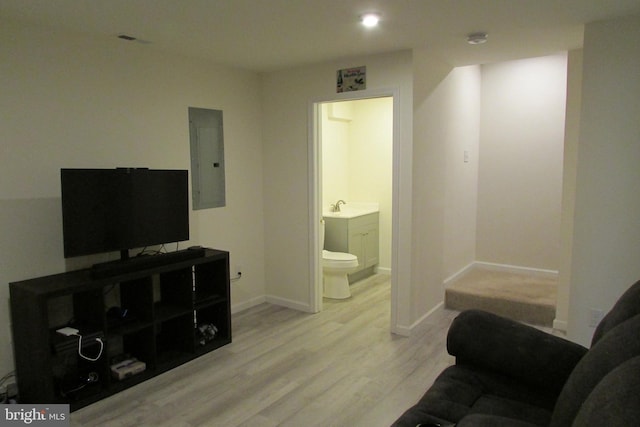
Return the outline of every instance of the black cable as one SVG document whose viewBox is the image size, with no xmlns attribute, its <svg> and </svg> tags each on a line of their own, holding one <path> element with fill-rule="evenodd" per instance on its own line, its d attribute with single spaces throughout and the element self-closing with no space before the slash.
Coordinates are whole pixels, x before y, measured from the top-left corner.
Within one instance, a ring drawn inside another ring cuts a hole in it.
<svg viewBox="0 0 640 427">
<path fill-rule="evenodd" d="M 5 382 L 11 378 L 16 376 L 15 371 L 11 371 L 5 375 L 1 378 L 0 379 L 0 386 L 3 386 Z M 8 389 L 7 389 L 2 393 L 0 395 L 0 403 L 5 403 L 8 401 L 9 397 L 8 393 Z"/>
<path fill-rule="evenodd" d="M 1 378 L 0 379 L 0 386 L 2 386 L 9 378 L 17 376 L 15 375 L 15 371 L 12 371 L 8 373 Z"/>
</svg>

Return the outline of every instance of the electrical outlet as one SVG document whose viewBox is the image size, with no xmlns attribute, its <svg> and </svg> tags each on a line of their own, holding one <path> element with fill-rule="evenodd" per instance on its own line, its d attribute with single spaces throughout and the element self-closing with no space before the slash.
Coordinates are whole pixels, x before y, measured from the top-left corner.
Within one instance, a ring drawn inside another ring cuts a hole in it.
<svg viewBox="0 0 640 427">
<path fill-rule="evenodd" d="M 241 279 L 242 275 L 242 267 L 239 265 L 234 265 L 231 269 L 230 275 L 231 273 L 230 281 L 235 282 Z"/>
</svg>

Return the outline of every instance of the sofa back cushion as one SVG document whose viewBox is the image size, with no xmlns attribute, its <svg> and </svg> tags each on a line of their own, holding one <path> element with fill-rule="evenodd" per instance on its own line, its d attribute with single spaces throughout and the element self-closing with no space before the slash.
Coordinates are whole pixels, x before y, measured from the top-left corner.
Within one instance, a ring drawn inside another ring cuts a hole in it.
<svg viewBox="0 0 640 427">
<path fill-rule="evenodd" d="M 574 421 L 573 426 L 637 426 L 640 420 L 640 355 L 623 363 L 606 375 L 595 388 L 582 406 Z"/>
<path fill-rule="evenodd" d="M 447 336 L 447 351 L 456 358 L 456 364 L 469 366 L 502 374 L 539 390 L 545 390 L 554 402 L 575 366 L 588 350 L 577 344 L 507 318 L 479 310 L 466 310 L 457 316 L 452 323 Z"/>
<path fill-rule="evenodd" d="M 596 343 L 577 364 L 563 388 L 556 403 L 552 416 L 551 427 L 566 427 L 571 425 L 589 395 L 603 378 L 620 365 L 628 360 L 640 355 L 640 314 L 616 326 L 603 336 Z"/>
<path fill-rule="evenodd" d="M 639 314 L 640 314 L 640 280 L 634 284 L 621 296 L 613 307 L 601 321 L 596 329 L 592 338 L 591 346 L 596 345 L 594 344 L 603 337 L 606 333 L 619 324 Z"/>
</svg>

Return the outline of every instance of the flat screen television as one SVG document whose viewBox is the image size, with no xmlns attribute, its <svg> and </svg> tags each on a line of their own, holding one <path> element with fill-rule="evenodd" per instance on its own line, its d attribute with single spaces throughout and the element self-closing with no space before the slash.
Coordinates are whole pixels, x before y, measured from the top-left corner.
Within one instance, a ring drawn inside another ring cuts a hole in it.
<svg viewBox="0 0 640 427">
<path fill-rule="evenodd" d="M 122 258 L 127 258 L 129 249 L 140 248 L 148 246 L 189 240 L 188 170 L 156 170 L 141 168 L 117 168 L 115 169 L 61 169 L 62 208 L 64 252 L 65 258 L 115 251 L 120 251 Z"/>
</svg>

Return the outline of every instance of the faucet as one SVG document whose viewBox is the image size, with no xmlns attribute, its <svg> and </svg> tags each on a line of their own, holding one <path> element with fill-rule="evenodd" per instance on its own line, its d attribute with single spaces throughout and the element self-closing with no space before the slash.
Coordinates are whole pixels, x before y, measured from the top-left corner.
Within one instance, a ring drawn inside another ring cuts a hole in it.
<svg viewBox="0 0 640 427">
<path fill-rule="evenodd" d="M 335 205 L 331 205 L 331 208 L 333 212 L 340 212 L 340 204 L 345 204 L 347 203 L 343 200 L 338 200 Z"/>
</svg>

